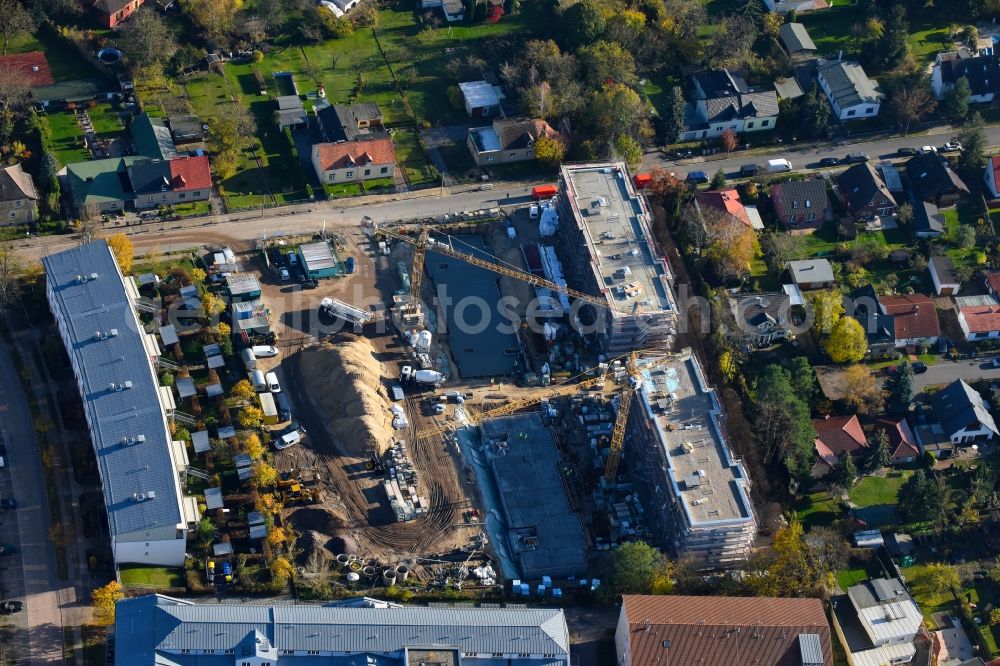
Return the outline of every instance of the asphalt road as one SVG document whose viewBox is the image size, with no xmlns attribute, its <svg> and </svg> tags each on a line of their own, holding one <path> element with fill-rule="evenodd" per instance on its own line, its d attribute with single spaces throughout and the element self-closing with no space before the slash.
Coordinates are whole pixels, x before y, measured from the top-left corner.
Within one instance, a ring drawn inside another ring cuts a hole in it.
<svg viewBox="0 0 1000 666">
<path fill-rule="evenodd" d="M 942 361 L 928 367 L 927 372 L 914 375 L 914 392 L 918 393 L 929 386 L 938 386 L 948 384 L 958 379 L 962 379 L 970 384 L 981 379 L 986 379 L 1000 382 L 1000 368 L 993 368 L 990 363 L 990 357 L 975 359 L 964 359 L 957 361 Z"/>
<path fill-rule="evenodd" d="M 6 347 L 0 343 L 0 423 L 7 446 L 7 471 L 13 496 L 18 506 L 15 511 L 0 514 L 2 538 L 11 538 L 19 547 L 19 554 L 0 564 L 4 567 L 17 566 L 21 568 L 19 595 L 15 598 L 26 599 L 25 609 L 15 621 L 26 624 L 30 646 L 28 653 L 10 662 L 18 664 L 54 664 L 63 662 L 62 645 L 63 641 L 61 616 L 57 592 L 60 586 L 55 574 L 55 563 L 48 532 L 49 520 L 45 487 L 32 418 L 15 366 Z M 5 587 L 11 578 L 12 571 L 2 571 Z"/>
<path fill-rule="evenodd" d="M 779 146 L 765 152 L 755 151 L 751 153 L 737 151 L 728 156 L 722 153 L 716 155 L 673 161 L 664 159 L 660 153 L 650 153 L 644 156 L 642 166 L 644 170 L 659 166 L 674 172 L 679 176 L 684 176 L 693 171 L 704 171 L 710 178 L 720 167 L 729 175 L 735 175 L 743 164 L 765 165 L 769 159 L 782 158 L 788 159 L 795 170 L 819 168 L 818 161 L 826 157 L 844 158 L 848 153 L 865 152 L 873 162 L 894 157 L 900 148 L 907 147 L 918 149 L 927 144 L 938 148 L 956 135 L 957 129 L 947 126 L 934 128 L 920 134 L 869 141 L 862 140 L 855 142 L 849 138 L 838 145 L 826 145 L 818 147 L 800 148 L 794 145 Z M 1000 126 L 992 126 L 985 129 L 989 146 L 1000 146 Z"/>
</svg>

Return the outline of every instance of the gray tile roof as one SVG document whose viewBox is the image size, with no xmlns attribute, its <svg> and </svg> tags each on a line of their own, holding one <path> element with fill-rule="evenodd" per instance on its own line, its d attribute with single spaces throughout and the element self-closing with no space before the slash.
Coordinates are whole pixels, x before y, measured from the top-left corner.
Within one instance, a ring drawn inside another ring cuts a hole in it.
<svg viewBox="0 0 1000 666">
<path fill-rule="evenodd" d="M 814 259 L 810 260 L 792 261 L 788 265 L 789 271 L 793 279 L 796 284 L 824 282 L 832 282 L 834 278 L 832 266 L 828 260 L 824 259 Z"/>
<path fill-rule="evenodd" d="M 279 664 L 352 664 L 327 657 L 292 656 L 281 653 L 288 650 L 385 655 L 392 660 L 378 663 L 396 664 L 404 648 L 458 648 L 465 652 L 516 654 L 547 654 L 565 657 L 569 651 L 569 636 L 562 609 L 535 609 L 392 607 L 388 608 L 298 605 L 203 604 L 156 595 L 150 595 L 120 601 L 117 608 L 115 666 L 162 663 L 206 665 L 215 661 L 192 660 L 180 650 L 242 651 L 252 637 L 263 642 L 249 648 L 251 652 L 261 647 L 277 650 Z M 523 660 L 523 665 L 546 663 L 533 660 Z M 232 665 L 235 657 L 229 654 L 225 663 Z"/>
<path fill-rule="evenodd" d="M 28 199 L 37 200 L 37 196 L 31 176 L 23 170 L 20 163 L 0 168 L 0 201 L 12 201 Z"/>
<path fill-rule="evenodd" d="M 809 35 L 804 25 L 800 23 L 784 23 L 779 30 L 779 37 L 787 49 L 790 54 L 806 51 L 816 51 L 817 47 Z"/>
<path fill-rule="evenodd" d="M 997 428 L 992 416 L 986 407 L 981 395 L 960 378 L 932 396 L 931 405 L 934 416 L 941 424 L 945 433 L 949 437 L 966 426 L 977 422 L 997 433 Z"/>
<path fill-rule="evenodd" d="M 896 202 L 885 183 L 875 169 L 870 163 L 861 163 L 853 166 L 841 173 L 837 178 L 837 182 L 841 196 L 845 198 L 848 205 L 852 212 L 860 211 L 877 199 L 881 201 L 883 196 L 892 206 L 896 206 Z"/>
<path fill-rule="evenodd" d="M 880 102 L 884 95 L 878 86 L 877 81 L 869 78 L 859 63 L 850 61 L 826 61 L 819 64 L 817 70 L 830 88 L 833 97 L 841 108 L 848 108 L 859 104 L 868 103 L 872 104 Z"/>
<path fill-rule="evenodd" d="M 915 194 L 924 200 L 933 200 L 942 195 L 969 193 L 968 187 L 937 153 L 926 153 L 914 156 L 905 163 L 906 173 L 913 187 Z"/>
<path fill-rule="evenodd" d="M 167 426 L 158 395 L 158 382 L 153 373 L 131 302 L 107 242 L 99 240 L 43 258 L 50 294 L 50 305 L 62 323 L 68 353 L 73 358 L 82 390 L 83 405 L 92 428 L 111 532 L 115 535 L 181 524 L 178 481 L 171 462 Z M 109 389 L 111 384 L 121 385 L 128 380 L 133 388 L 117 391 Z M 152 492 L 156 497 L 139 501 L 134 494 Z M 126 440 L 142 434 L 146 440 L 125 444 Z M 81 283 L 77 276 L 98 276 Z"/>
<path fill-rule="evenodd" d="M 1000 55 L 990 55 L 962 59 L 946 60 L 940 64 L 942 81 L 946 84 L 953 84 L 960 78 L 964 76 L 968 80 L 970 89 L 972 95 L 983 95 L 1000 92 Z"/>
<path fill-rule="evenodd" d="M 912 202 L 913 212 L 913 228 L 914 232 L 944 234 L 944 215 L 940 213 L 938 207 L 931 203 L 918 200 Z"/>
</svg>

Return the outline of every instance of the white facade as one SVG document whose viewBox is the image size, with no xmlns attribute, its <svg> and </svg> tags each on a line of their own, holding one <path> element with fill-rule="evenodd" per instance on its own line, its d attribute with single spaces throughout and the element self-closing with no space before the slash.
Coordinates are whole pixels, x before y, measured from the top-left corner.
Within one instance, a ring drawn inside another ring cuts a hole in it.
<svg viewBox="0 0 1000 666">
<path fill-rule="evenodd" d="M 835 115 L 841 120 L 854 120 L 877 117 L 880 109 L 881 96 L 863 98 L 857 94 L 853 96 L 842 96 L 834 89 L 834 85 L 825 74 L 821 66 L 817 71 L 817 79 L 821 89 L 824 93 L 832 106 Z M 856 68 L 863 77 L 864 73 L 857 63 L 839 63 L 846 68 Z M 858 99 L 856 103 L 845 104 L 842 99 Z"/>
<path fill-rule="evenodd" d="M 935 290 L 936 295 L 956 295 L 960 292 L 961 284 L 958 282 L 946 277 L 942 278 L 936 269 L 935 262 L 931 261 L 929 264 L 929 270 Z"/>
</svg>

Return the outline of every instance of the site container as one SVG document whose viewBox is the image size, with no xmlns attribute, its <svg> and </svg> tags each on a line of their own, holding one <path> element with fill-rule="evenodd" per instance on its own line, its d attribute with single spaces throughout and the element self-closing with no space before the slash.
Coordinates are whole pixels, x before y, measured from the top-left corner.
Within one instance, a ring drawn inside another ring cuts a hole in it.
<svg viewBox="0 0 1000 666">
<path fill-rule="evenodd" d="M 531 194 L 534 199 L 538 200 L 550 198 L 556 196 L 558 190 L 557 189 L 556 185 L 542 185 L 533 187 Z"/>
<path fill-rule="evenodd" d="M 270 393 L 260 393 L 258 395 L 263 413 L 263 423 L 269 425 L 273 425 L 279 422 L 278 412 L 273 395 Z"/>
</svg>

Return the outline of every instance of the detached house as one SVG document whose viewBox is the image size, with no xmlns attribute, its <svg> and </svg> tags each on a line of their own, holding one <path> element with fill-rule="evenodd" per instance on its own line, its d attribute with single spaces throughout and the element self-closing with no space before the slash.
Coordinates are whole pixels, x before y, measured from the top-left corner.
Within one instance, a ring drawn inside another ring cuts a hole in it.
<svg viewBox="0 0 1000 666">
<path fill-rule="evenodd" d="M 700 71 L 690 77 L 692 101 L 685 110 L 685 129 L 682 133 L 681 140 L 692 140 L 718 137 L 728 129 L 736 133 L 770 130 L 776 127 L 779 111 L 776 91 L 749 87 L 741 75 L 724 69 Z"/>
<path fill-rule="evenodd" d="M 1000 156 L 995 156 L 990 158 L 984 170 L 984 181 L 988 190 L 994 199 L 1000 198 Z"/>
<path fill-rule="evenodd" d="M 96 0 L 93 4 L 93 8 L 98 15 L 100 23 L 104 26 L 109 28 L 113 28 L 130 16 L 144 4 L 144 0 Z"/>
<path fill-rule="evenodd" d="M 941 99 L 948 90 L 953 88 L 958 79 L 966 77 L 971 92 L 970 103 L 985 103 L 992 102 L 1000 91 L 1000 54 L 977 55 L 968 49 L 963 49 L 955 52 L 939 53 L 932 68 L 931 83 L 935 97 Z"/>
<path fill-rule="evenodd" d="M 884 95 L 877 81 L 868 77 L 859 63 L 848 61 L 826 61 L 821 59 L 817 66 L 817 79 L 821 88 L 829 100 L 837 117 L 842 120 L 869 118 L 877 116 Z"/>
<path fill-rule="evenodd" d="M 37 203 L 38 197 L 31 176 L 23 170 L 20 163 L 0 168 L 0 226 L 29 224 L 35 221 L 37 214 Z"/>
<path fill-rule="evenodd" d="M 960 197 L 969 194 L 969 190 L 967 186 L 942 158 L 935 152 L 916 155 L 906 162 L 906 173 L 912 186 L 913 193 L 922 200 L 934 204 L 939 207 L 948 207 L 954 205 Z"/>
<path fill-rule="evenodd" d="M 893 215 L 896 210 L 896 202 L 886 185 L 873 166 L 867 163 L 862 163 L 851 167 L 837 177 L 838 194 L 844 204 L 857 220 L 866 221 L 871 220 L 878 216 L 882 217 Z"/>
<path fill-rule="evenodd" d="M 991 414 L 985 405 L 982 396 L 960 378 L 933 395 L 930 402 L 933 415 L 940 425 L 944 434 L 954 444 L 959 445 L 991 440 L 1000 433 Z"/>
<path fill-rule="evenodd" d="M 874 429 L 885 433 L 889 444 L 891 464 L 906 464 L 911 463 L 919 457 L 920 451 L 916 436 L 905 418 L 897 417 L 884 417 L 875 420 Z"/>
<path fill-rule="evenodd" d="M 889 356 L 895 353 L 896 347 L 895 328 L 893 318 L 881 304 L 874 286 L 870 284 L 863 287 L 858 288 L 851 292 L 849 300 L 845 302 L 846 315 L 851 316 L 861 324 L 865 332 L 868 345 L 867 358 L 876 358 Z"/>
<path fill-rule="evenodd" d="M 763 294 L 743 294 L 730 296 L 729 305 L 739 332 L 747 336 L 749 343 L 756 346 L 767 345 L 775 341 L 788 338 L 791 332 L 792 321 L 791 314 L 791 297 L 784 293 L 767 293 Z"/>
<path fill-rule="evenodd" d="M 817 259 L 793 261 L 788 263 L 788 272 L 793 284 L 802 290 L 825 289 L 835 286 L 835 278 L 832 266 L 828 259 Z"/>
<path fill-rule="evenodd" d="M 846 594 L 835 595 L 830 600 L 834 629 L 847 653 L 848 663 L 859 666 L 880 666 L 884 664 L 910 664 L 914 659 L 918 650 L 914 642 L 923 627 L 923 615 L 899 578 L 881 578 L 849 587 Z"/>
<path fill-rule="evenodd" d="M 695 199 L 695 206 L 704 224 L 704 212 L 709 209 L 717 211 L 728 217 L 736 220 L 747 226 L 759 231 L 765 229 L 758 210 L 755 206 L 744 206 L 736 189 L 730 188 L 721 190 L 700 192 Z"/>
<path fill-rule="evenodd" d="M 976 305 L 978 306 L 959 307 L 958 312 L 958 321 L 967 341 L 974 342 L 983 340 L 1000 338 L 1000 305 Z"/>
<path fill-rule="evenodd" d="M 542 119 L 511 118 L 493 120 L 492 126 L 468 129 L 467 146 L 477 166 L 485 166 L 513 162 L 535 160 L 535 142 L 542 137 L 549 137 L 561 141 L 561 135 Z"/>
<path fill-rule="evenodd" d="M 817 437 L 814 444 L 818 459 L 812 470 L 812 477 L 821 478 L 833 470 L 841 457 L 846 454 L 857 457 L 868 450 L 868 443 L 857 415 L 832 417 L 814 420 L 813 424 L 817 432 Z"/>
<path fill-rule="evenodd" d="M 941 331 L 936 307 L 932 298 L 921 294 L 911 294 L 908 295 L 883 296 L 879 298 L 880 305 L 886 313 L 892 316 L 895 347 L 900 348 L 924 344 L 931 345 L 936 343 Z"/>
<path fill-rule="evenodd" d="M 772 185 L 771 198 L 775 214 L 784 228 L 792 233 L 810 233 L 822 227 L 824 223 L 833 219 L 833 213 L 827 193 L 825 181 L 816 179 L 810 179 L 799 181 L 788 181 Z"/>
<path fill-rule="evenodd" d="M 391 138 L 387 136 L 380 139 L 364 141 L 348 141 L 336 143 L 320 143 L 312 146 L 312 163 L 318 177 L 323 184 L 330 184 L 348 182 L 357 182 L 374 179 L 393 177 L 395 166 L 394 148 Z"/>
<path fill-rule="evenodd" d="M 314 107 L 320 132 L 326 142 L 353 141 L 374 138 L 382 138 L 388 135 L 383 128 L 383 115 L 378 105 L 374 103 L 363 103 L 348 105 L 332 105 L 324 99 L 316 103 Z"/>
</svg>

